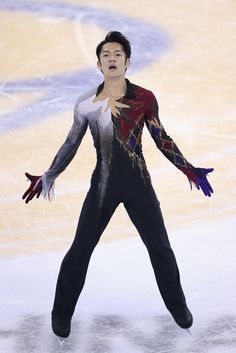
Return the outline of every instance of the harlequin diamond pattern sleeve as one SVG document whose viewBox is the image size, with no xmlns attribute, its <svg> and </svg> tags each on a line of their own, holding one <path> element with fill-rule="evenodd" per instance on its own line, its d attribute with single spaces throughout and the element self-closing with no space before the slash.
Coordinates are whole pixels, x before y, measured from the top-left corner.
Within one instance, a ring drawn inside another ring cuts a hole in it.
<svg viewBox="0 0 236 353">
<path fill-rule="evenodd" d="M 195 185 L 197 174 L 196 176 L 195 167 L 190 164 L 182 154 L 177 146 L 170 136 L 168 136 L 159 118 L 158 109 L 158 104 L 156 99 L 152 92 L 149 91 L 148 100 L 148 108 L 146 118 L 146 124 L 150 133 L 158 148 L 170 162 L 171 162 L 188 177 L 191 187 L 193 182 Z"/>
<path fill-rule="evenodd" d="M 50 167 L 44 174 L 42 177 L 42 181 L 43 185 L 42 192 L 43 196 L 51 199 L 53 195 L 51 195 L 53 192 L 55 179 L 63 172 L 72 160 L 76 153 L 84 135 L 87 129 L 88 123 L 87 118 L 79 113 L 79 107 L 76 103 L 74 111 L 74 119 L 73 124 L 64 143 L 63 143 L 55 157 Z"/>
</svg>

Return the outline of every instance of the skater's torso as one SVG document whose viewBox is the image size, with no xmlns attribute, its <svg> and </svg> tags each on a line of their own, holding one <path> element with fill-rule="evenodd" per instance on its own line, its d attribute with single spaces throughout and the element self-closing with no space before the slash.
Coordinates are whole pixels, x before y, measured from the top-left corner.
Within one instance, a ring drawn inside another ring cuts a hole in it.
<svg viewBox="0 0 236 353">
<path fill-rule="evenodd" d="M 150 178 L 146 166 L 142 151 L 142 133 L 145 122 L 149 129 L 156 128 L 156 133 L 160 132 L 160 127 L 157 120 L 155 120 L 154 112 L 157 107 L 155 98 L 151 92 L 138 86 L 131 84 L 127 79 L 127 92 L 125 96 L 119 99 L 114 99 L 103 94 L 103 84 L 97 88 L 89 92 L 78 100 L 75 109 L 75 113 L 81 124 L 81 128 L 85 130 L 88 124 L 92 135 L 95 147 L 97 151 L 97 168 L 100 168 L 100 174 L 103 178 L 107 178 L 112 175 L 120 174 L 120 177 L 125 174 L 133 174 L 138 175 L 145 181 Z M 148 124 L 147 118 L 150 119 Z"/>
<path fill-rule="evenodd" d="M 89 126 L 97 153 L 97 164 L 95 170 L 96 179 L 94 178 L 98 183 L 99 192 L 103 198 L 109 185 L 107 184 L 112 184 L 112 189 L 125 191 L 126 187 L 129 188 L 138 182 L 148 183 L 150 178 L 142 152 L 142 131 L 148 115 L 149 115 L 150 105 L 155 104 L 155 99 L 151 92 L 132 84 L 127 79 L 127 92 L 124 97 L 117 99 L 106 96 L 103 92 L 103 84 L 96 89 L 89 92 L 78 100 L 75 109 L 76 118 L 81 121 L 81 128 L 86 129 L 87 124 Z"/>
<path fill-rule="evenodd" d="M 88 126 L 89 126 L 97 153 L 97 163 L 92 180 L 98 184 L 98 189 L 102 199 L 105 194 L 107 188 L 112 181 L 113 186 L 125 188 L 133 187 L 133 185 L 141 185 L 150 184 L 150 178 L 143 155 L 142 148 L 142 133 L 145 123 L 157 146 L 161 151 L 175 166 L 181 170 L 192 167 L 183 156 L 173 141 L 166 133 L 158 117 L 158 105 L 155 97 L 152 92 L 141 87 L 130 83 L 126 78 L 127 88 L 126 95 L 118 99 L 113 98 L 106 95 L 103 90 L 104 84 L 88 92 L 79 98 L 75 106 L 74 113 L 74 122 L 68 135 L 66 140 L 56 155 L 52 164 L 49 169 L 45 174 L 49 186 L 56 178 L 67 166 L 75 155 Z"/>
</svg>

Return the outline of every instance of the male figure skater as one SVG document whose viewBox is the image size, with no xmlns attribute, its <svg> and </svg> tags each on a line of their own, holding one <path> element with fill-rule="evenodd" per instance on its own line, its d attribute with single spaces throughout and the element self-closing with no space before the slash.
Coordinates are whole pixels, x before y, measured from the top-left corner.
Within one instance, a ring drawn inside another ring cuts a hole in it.
<svg viewBox="0 0 236 353">
<path fill-rule="evenodd" d="M 155 97 L 152 92 L 134 84 L 125 78 L 126 70 L 130 64 L 131 48 L 128 39 L 119 32 L 114 31 L 107 34 L 106 38 L 97 47 L 96 52 L 98 60 L 97 64 L 104 77 L 104 82 L 79 98 L 75 105 L 74 114 L 74 122 L 64 143 L 59 150 L 47 172 L 40 176 L 26 175 L 32 183 L 23 196 L 27 204 L 32 199 L 41 195 L 51 197 L 55 179 L 64 171 L 75 155 L 88 126 L 92 134 L 97 154 L 97 163 L 91 179 L 91 185 L 83 205 L 74 240 L 71 247 L 63 259 L 58 277 L 55 298 L 52 313 L 52 329 L 55 334 L 64 338 L 70 336 L 71 320 L 79 296 L 83 287 L 90 258 L 93 251 L 116 208 L 120 203 L 124 204 L 130 218 L 137 229 L 148 251 L 159 290 L 166 306 L 176 322 L 182 329 L 191 327 L 193 320 L 192 315 L 187 306 L 185 297 L 181 286 L 179 273 L 175 257 L 169 242 L 158 200 L 155 194 L 142 152 L 141 138 L 143 128 L 145 123 L 159 150 L 181 171 L 187 176 L 190 182 L 195 184 L 197 188 L 202 190 L 206 196 L 210 196 L 213 191 L 206 177 L 207 173 L 212 172 L 213 168 L 195 168 L 184 157 L 172 139 L 167 135 L 158 115 L 158 105 Z"/>
</svg>

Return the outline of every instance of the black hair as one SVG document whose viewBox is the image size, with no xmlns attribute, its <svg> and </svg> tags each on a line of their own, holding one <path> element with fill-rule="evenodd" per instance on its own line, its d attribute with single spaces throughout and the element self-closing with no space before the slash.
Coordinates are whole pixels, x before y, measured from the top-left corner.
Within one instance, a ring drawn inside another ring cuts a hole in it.
<svg viewBox="0 0 236 353">
<path fill-rule="evenodd" d="M 100 54 L 104 45 L 109 42 L 115 42 L 121 44 L 126 56 L 126 59 L 130 58 L 131 54 L 131 46 L 129 40 L 120 32 L 116 31 L 112 31 L 108 33 L 103 41 L 99 43 L 96 49 L 96 54 L 98 58 L 99 61 L 100 59 Z"/>
</svg>

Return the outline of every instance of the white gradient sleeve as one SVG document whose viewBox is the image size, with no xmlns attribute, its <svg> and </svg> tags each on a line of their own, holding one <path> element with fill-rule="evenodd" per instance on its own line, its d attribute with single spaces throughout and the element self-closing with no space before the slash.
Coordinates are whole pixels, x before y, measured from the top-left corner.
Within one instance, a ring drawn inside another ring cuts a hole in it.
<svg viewBox="0 0 236 353">
<path fill-rule="evenodd" d="M 79 103 L 76 103 L 74 110 L 74 119 L 73 124 L 64 143 L 63 143 L 55 157 L 50 167 L 44 174 L 41 179 L 42 181 L 42 196 L 51 200 L 54 194 L 55 180 L 66 168 L 72 160 L 76 153 L 84 135 L 87 129 L 88 121 L 86 117 L 82 115 L 79 111 Z"/>
</svg>

